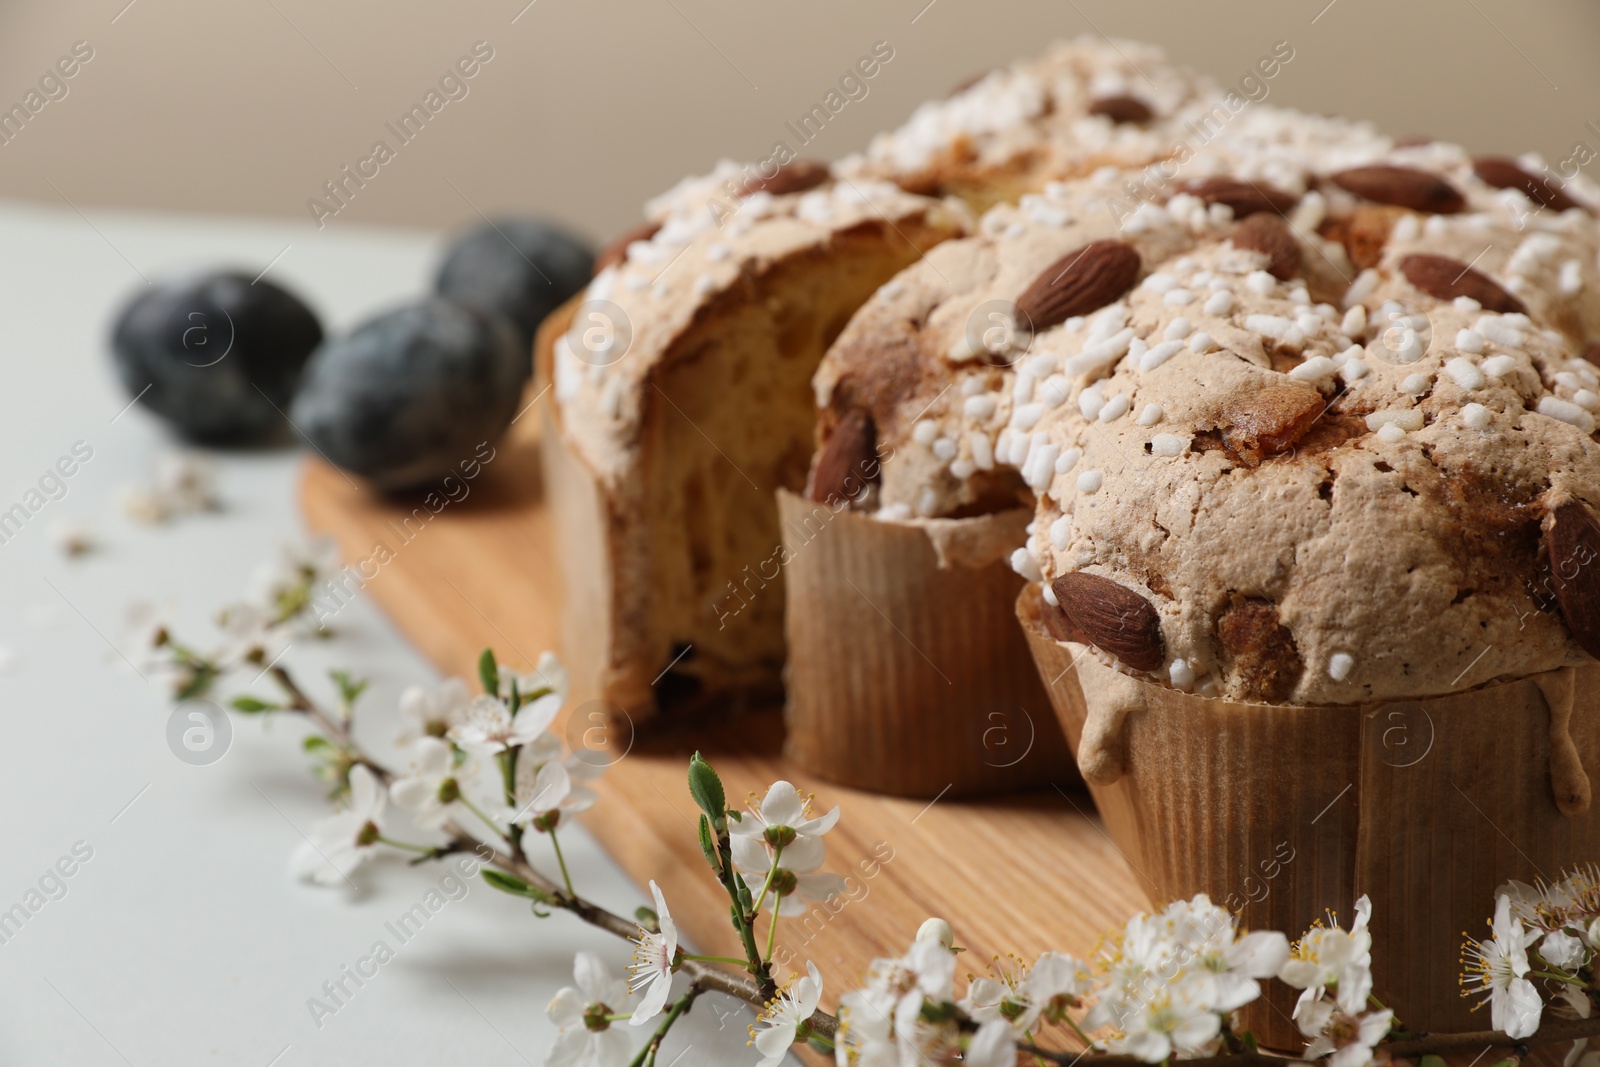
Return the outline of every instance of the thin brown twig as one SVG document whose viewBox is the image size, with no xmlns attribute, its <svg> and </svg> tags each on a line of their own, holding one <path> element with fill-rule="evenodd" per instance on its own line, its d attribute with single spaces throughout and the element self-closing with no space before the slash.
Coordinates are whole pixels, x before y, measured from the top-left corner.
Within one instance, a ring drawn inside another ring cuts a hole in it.
<svg viewBox="0 0 1600 1067">
<path fill-rule="evenodd" d="M 1383 1046 L 1394 1056 L 1407 1057 L 1466 1050 L 1480 1050 L 1486 1047 L 1507 1048 L 1532 1047 L 1595 1036 L 1600 1036 L 1600 1017 L 1586 1019 L 1560 1020 L 1545 1023 L 1532 1035 L 1525 1038 L 1512 1038 L 1502 1032 L 1494 1031 L 1419 1034 L 1412 1038 L 1391 1042 Z"/>
<path fill-rule="evenodd" d="M 319 727 L 342 747 L 353 750 L 357 748 L 347 727 L 323 712 L 298 685 L 284 666 L 274 665 L 269 669 L 274 678 L 290 697 L 289 709 L 303 713 L 317 723 Z M 387 777 L 387 773 L 376 764 L 367 761 L 374 769 Z"/>
</svg>

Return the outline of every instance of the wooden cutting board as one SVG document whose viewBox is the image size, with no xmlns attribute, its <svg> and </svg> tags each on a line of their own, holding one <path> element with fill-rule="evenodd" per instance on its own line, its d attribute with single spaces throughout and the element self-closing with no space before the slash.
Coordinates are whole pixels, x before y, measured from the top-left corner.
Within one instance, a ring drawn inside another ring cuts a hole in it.
<svg viewBox="0 0 1600 1067">
<path fill-rule="evenodd" d="M 828 838 L 828 869 L 850 879 L 847 899 L 780 923 L 778 959 L 800 974 L 809 958 L 825 977 L 824 1007 L 857 984 L 873 957 L 901 953 L 925 918 L 938 915 L 951 921 L 964 954 L 961 972 L 984 971 L 991 957 L 1013 952 L 1030 961 L 1047 947 L 1086 955 L 1104 931 L 1149 905 L 1139 879 L 1110 840 L 1081 785 L 984 801 L 894 799 L 842 788 L 802 772 L 783 757 L 781 708 L 736 709 L 656 735 L 609 739 L 625 752 L 599 782 L 600 800 L 583 823 L 641 888 L 652 878 L 660 885 L 686 938 L 701 953 L 741 955 L 727 918 L 727 901 L 700 854 L 685 773 L 688 756 L 700 749 L 723 775 L 730 798 L 741 798 L 782 778 L 815 795 L 818 811 L 841 805 L 843 818 Z M 537 427 L 541 411 L 527 409 L 463 498 L 433 513 L 426 502 L 381 500 L 314 457 L 305 468 L 301 499 L 309 526 L 336 539 L 347 563 L 387 557 L 364 587 L 439 670 L 473 679 L 478 654 L 491 645 L 502 662 L 527 666 L 546 648 L 558 648 L 561 569 L 541 499 Z M 569 738 L 580 738 L 587 724 L 576 717 L 568 725 Z"/>
</svg>

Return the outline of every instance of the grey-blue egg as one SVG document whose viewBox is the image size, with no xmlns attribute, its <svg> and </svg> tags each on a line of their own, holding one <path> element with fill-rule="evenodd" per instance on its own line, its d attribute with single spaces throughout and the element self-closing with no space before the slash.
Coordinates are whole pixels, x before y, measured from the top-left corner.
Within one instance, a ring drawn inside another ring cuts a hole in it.
<svg viewBox="0 0 1600 1067">
<path fill-rule="evenodd" d="M 303 386 L 290 413 L 295 426 L 326 459 L 387 491 L 422 487 L 440 479 L 474 457 L 483 443 L 497 441 L 519 409 L 523 388 L 531 373 L 531 355 L 506 319 L 451 300 L 431 297 L 390 310 L 323 344 L 312 356 Z"/>
</svg>

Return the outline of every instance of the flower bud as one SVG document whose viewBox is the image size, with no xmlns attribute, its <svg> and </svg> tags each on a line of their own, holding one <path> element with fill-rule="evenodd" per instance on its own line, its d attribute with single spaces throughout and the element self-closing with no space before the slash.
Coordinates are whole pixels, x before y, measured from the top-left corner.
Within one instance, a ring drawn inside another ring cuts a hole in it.
<svg viewBox="0 0 1600 1067">
<path fill-rule="evenodd" d="M 441 782 L 438 791 L 438 798 L 441 803 L 447 804 L 459 799 L 461 793 L 457 779 L 450 777 Z"/>
<path fill-rule="evenodd" d="M 953 930 L 949 923 L 941 918 L 933 917 L 926 920 L 918 929 L 915 940 L 919 942 L 936 941 L 947 949 L 952 949 L 954 941 L 954 935 Z"/>
</svg>

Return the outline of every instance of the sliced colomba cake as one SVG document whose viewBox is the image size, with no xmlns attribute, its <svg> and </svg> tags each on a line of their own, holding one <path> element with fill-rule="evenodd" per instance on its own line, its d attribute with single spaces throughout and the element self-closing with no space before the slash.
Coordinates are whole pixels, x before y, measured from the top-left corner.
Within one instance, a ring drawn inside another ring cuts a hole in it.
<svg viewBox="0 0 1600 1067">
<path fill-rule="evenodd" d="M 1040 190 L 1047 180 L 1106 164 L 1139 165 L 1162 157 L 1174 142 L 1165 125 L 1214 93 L 1144 46 L 1084 40 L 1057 46 L 1040 59 L 1018 63 L 918 112 L 904 128 L 834 166 L 790 159 L 775 172 L 727 163 L 647 204 L 645 223 L 601 257 L 602 268 L 547 358 L 553 366 L 556 436 L 547 452 L 568 588 L 568 652 L 601 697 L 636 720 L 668 705 L 734 690 L 776 690 L 784 657 L 781 541 L 773 493 L 803 487 L 814 440 L 810 379 L 828 346 L 877 287 L 943 241 L 970 231 L 970 209 Z"/>
<path fill-rule="evenodd" d="M 856 307 L 888 277 L 967 225 L 965 211 L 879 182 L 834 182 L 824 170 L 821 183 L 800 192 L 751 192 L 720 225 L 706 203 L 722 194 L 716 182 L 686 186 L 655 208 L 661 228 L 594 279 L 568 330 L 554 345 L 554 385 L 564 459 L 578 466 L 551 473 L 569 590 L 569 644 L 608 702 L 635 719 L 664 704 L 730 689 L 775 689 L 783 658 L 781 585 L 772 554 L 781 543 L 772 493 L 803 482 L 813 436 L 807 384 L 823 352 Z"/>
</svg>

